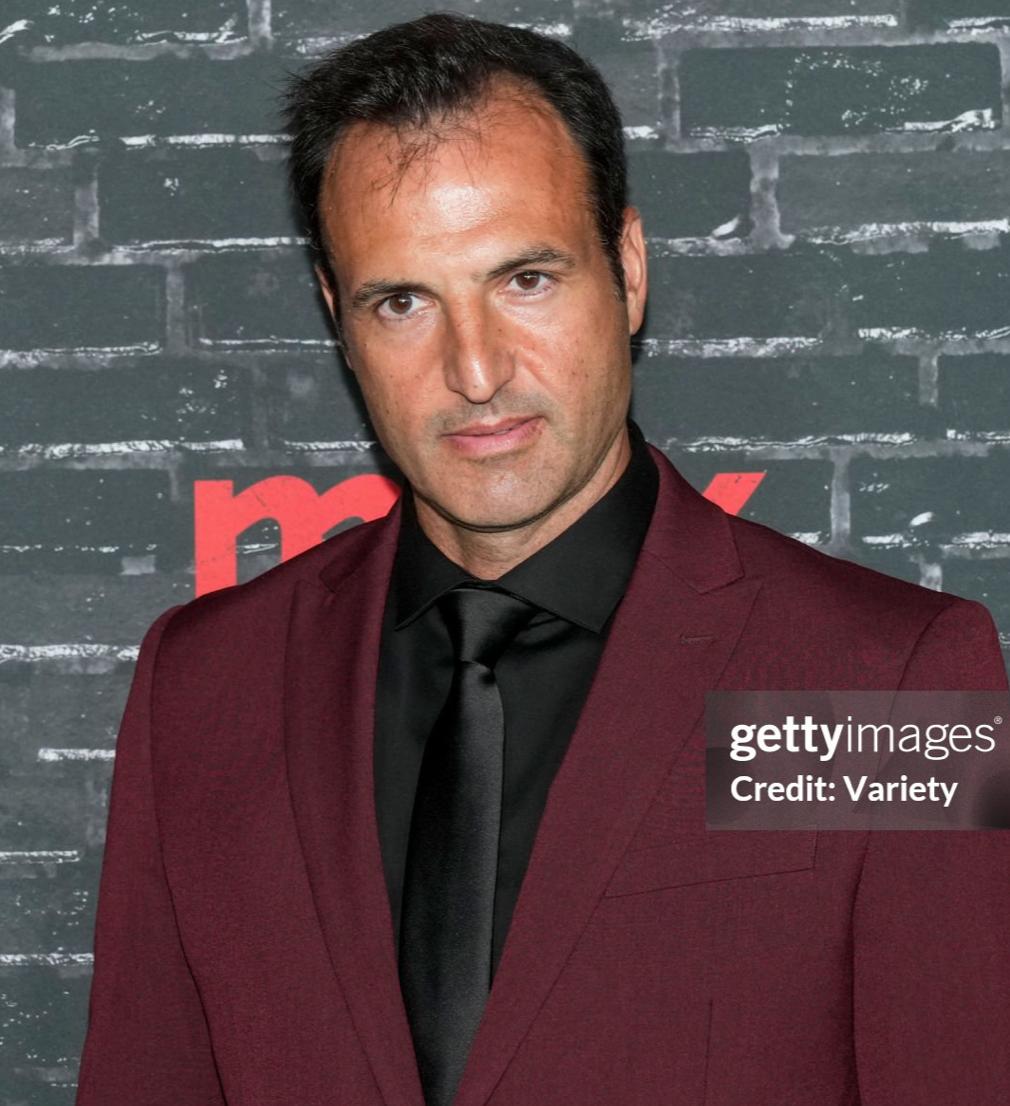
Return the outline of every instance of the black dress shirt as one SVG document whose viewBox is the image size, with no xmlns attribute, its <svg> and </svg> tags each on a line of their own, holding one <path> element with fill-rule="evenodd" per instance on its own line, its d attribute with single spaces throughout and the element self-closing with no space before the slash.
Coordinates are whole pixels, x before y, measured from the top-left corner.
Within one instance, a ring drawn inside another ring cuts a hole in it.
<svg viewBox="0 0 1010 1106">
<path fill-rule="evenodd" d="M 496 969 L 551 783 L 565 752 L 594 675 L 617 605 L 624 594 L 653 512 L 659 477 L 638 426 L 629 420 L 632 454 L 626 469 L 608 492 L 555 539 L 500 577 L 495 583 L 541 609 L 500 657 L 495 670 L 505 717 L 504 786 L 493 934 L 492 971 Z M 374 770 L 377 823 L 397 945 L 399 941 L 401 900 L 412 807 L 425 742 L 448 695 L 454 664 L 453 646 L 434 600 L 451 587 L 474 578 L 440 552 L 420 528 L 409 487 L 404 490 L 402 522 L 382 627 L 375 716 Z"/>
</svg>

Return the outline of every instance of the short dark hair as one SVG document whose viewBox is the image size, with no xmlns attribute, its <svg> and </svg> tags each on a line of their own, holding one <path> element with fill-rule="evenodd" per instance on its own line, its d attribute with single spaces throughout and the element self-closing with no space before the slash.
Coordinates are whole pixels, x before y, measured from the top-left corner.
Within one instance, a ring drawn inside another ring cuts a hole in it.
<svg viewBox="0 0 1010 1106">
<path fill-rule="evenodd" d="M 493 78 L 509 78 L 540 96 L 558 113 L 584 157 L 588 171 L 591 206 L 619 294 L 624 295 L 624 278 L 619 246 L 627 197 L 627 173 L 620 114 L 599 71 L 566 44 L 531 30 L 484 21 L 449 12 L 432 12 L 409 22 L 392 25 L 331 52 L 302 75 L 292 75 L 284 94 L 284 113 L 291 139 L 288 167 L 291 187 L 304 217 L 308 240 L 324 273 L 332 279 L 322 231 L 319 200 L 327 160 L 348 127 L 357 122 L 423 129 L 477 107 L 492 89 Z"/>
</svg>

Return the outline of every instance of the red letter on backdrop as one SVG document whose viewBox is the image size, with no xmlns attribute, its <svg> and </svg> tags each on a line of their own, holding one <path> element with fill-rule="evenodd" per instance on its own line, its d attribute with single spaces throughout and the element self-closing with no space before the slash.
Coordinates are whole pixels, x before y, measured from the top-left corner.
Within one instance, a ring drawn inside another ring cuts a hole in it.
<svg viewBox="0 0 1010 1106">
<path fill-rule="evenodd" d="M 265 519 L 276 519 L 281 531 L 281 561 L 286 560 L 319 543 L 330 528 L 351 517 L 367 521 L 386 515 L 401 490 L 392 480 L 369 473 L 345 480 L 320 494 L 305 480 L 292 476 L 276 476 L 258 482 L 235 496 L 232 480 L 201 480 L 194 483 L 195 571 L 197 596 L 237 583 L 237 538 L 245 529 Z M 717 473 L 702 494 L 731 514 L 737 514 L 761 482 L 765 473 Z"/>
<path fill-rule="evenodd" d="M 235 584 L 237 580 L 237 538 L 248 527 L 266 519 L 276 519 L 281 533 L 281 561 L 286 560 L 318 544 L 329 529 L 348 518 L 370 521 L 387 513 L 401 491 L 393 481 L 375 474 L 353 476 L 320 494 L 305 480 L 292 476 L 276 476 L 260 481 L 234 496 L 232 480 L 203 480 L 194 482 L 195 571 L 197 596 Z"/>
<path fill-rule="evenodd" d="M 715 475 L 703 493 L 706 498 L 720 506 L 729 514 L 736 516 L 752 495 L 765 476 L 765 472 L 750 472 L 748 473 L 719 473 Z"/>
</svg>

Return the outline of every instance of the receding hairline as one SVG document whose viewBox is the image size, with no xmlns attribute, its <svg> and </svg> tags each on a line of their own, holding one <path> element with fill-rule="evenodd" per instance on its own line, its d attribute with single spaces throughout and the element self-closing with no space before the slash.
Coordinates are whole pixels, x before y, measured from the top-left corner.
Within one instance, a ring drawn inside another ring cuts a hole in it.
<svg viewBox="0 0 1010 1106">
<path fill-rule="evenodd" d="M 389 177 L 375 183 L 379 189 L 391 184 L 394 196 L 411 166 L 427 159 L 444 143 L 467 138 L 479 145 L 485 138 L 481 124 L 514 111 L 534 112 L 560 130 L 567 139 L 570 153 L 582 168 L 586 202 L 592 198 L 592 166 L 560 113 L 531 80 L 505 71 L 490 75 L 477 95 L 466 102 L 445 110 L 438 115 L 418 121 L 352 120 L 337 133 L 327 154 L 320 180 L 318 200 L 319 226 L 325 259 L 330 257 L 330 244 L 327 240 L 323 195 L 338 170 L 340 156 L 352 134 L 365 135 L 371 131 L 378 143 L 389 144 L 390 152 L 396 151 L 396 157 L 390 157 L 391 169 Z"/>
</svg>

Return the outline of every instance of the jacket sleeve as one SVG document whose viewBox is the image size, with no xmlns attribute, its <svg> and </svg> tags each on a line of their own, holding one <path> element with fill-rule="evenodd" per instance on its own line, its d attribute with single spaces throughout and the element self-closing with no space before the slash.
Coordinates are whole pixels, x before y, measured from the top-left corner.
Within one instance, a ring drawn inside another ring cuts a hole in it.
<svg viewBox="0 0 1010 1106">
<path fill-rule="evenodd" d="M 853 914 L 853 1005 L 855 1049 L 861 1106 L 995 1106 L 1006 1101 L 1010 1084 L 1010 831 L 935 831 L 870 832 Z M 1007 690 L 1007 678 L 994 625 L 984 606 L 958 599 L 935 616 L 912 651 L 901 685 L 902 690 Z"/>
<path fill-rule="evenodd" d="M 95 964 L 89 1004 L 89 1015 L 76 1100 L 77 1106 L 222 1106 L 225 1102 L 214 1062 L 206 1019 L 181 943 L 163 865 L 152 795 L 149 710 L 152 675 L 161 635 L 177 607 L 161 615 L 144 637 L 117 742 L 94 939 Z"/>
</svg>

